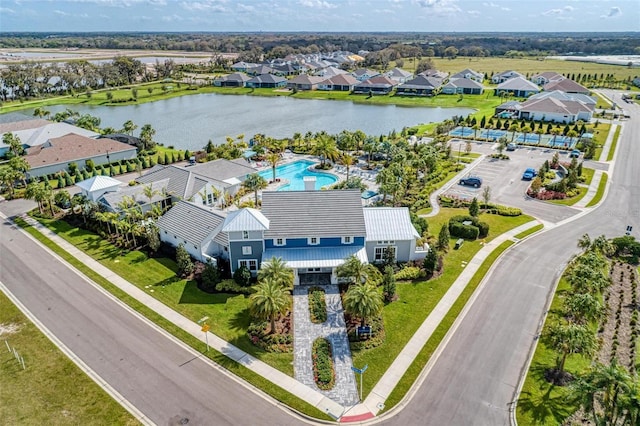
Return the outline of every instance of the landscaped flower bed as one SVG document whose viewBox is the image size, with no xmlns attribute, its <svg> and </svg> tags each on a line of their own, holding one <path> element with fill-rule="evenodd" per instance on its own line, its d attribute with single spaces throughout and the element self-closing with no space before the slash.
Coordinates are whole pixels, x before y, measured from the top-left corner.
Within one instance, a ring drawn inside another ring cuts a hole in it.
<svg viewBox="0 0 640 426">
<path fill-rule="evenodd" d="M 293 342 L 291 324 L 291 311 L 282 316 L 276 321 L 276 328 L 277 332 L 271 333 L 269 321 L 256 321 L 251 323 L 247 329 L 247 333 L 250 339 L 253 344 L 268 352 L 277 353 L 287 353 L 292 351 L 293 347 Z"/>
<path fill-rule="evenodd" d="M 332 356 L 332 349 L 331 344 L 327 339 L 320 337 L 313 342 L 312 353 L 314 380 L 319 389 L 324 390 L 328 390 L 332 389 L 335 383 L 335 374 Z"/>
<path fill-rule="evenodd" d="M 325 293 L 324 289 L 317 287 L 310 287 L 308 294 L 310 318 L 313 323 L 321 324 L 327 321 L 327 311 L 326 306 Z"/>
</svg>

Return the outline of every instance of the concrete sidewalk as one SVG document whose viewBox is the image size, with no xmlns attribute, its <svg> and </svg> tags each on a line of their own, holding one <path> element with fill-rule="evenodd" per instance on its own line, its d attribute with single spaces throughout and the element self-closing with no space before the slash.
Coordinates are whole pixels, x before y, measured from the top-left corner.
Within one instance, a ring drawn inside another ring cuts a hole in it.
<svg viewBox="0 0 640 426">
<path fill-rule="evenodd" d="M 369 413 L 371 418 L 384 408 L 384 403 L 445 316 L 464 290 L 469 282 L 489 255 L 504 241 L 513 240 L 516 235 L 539 224 L 539 221 L 531 221 L 497 237 L 483 246 L 469 262 L 456 280 L 399 354 L 387 371 L 378 382 L 363 403 L 357 405 L 346 413 L 342 420 L 347 422 L 351 418 L 361 420 Z M 472 299 L 467 303 L 472 303 Z"/>
<path fill-rule="evenodd" d="M 323 412 L 337 419 L 341 417 L 346 408 L 317 391 L 306 386 L 293 378 L 259 360 L 227 342 L 209 331 L 206 338 L 201 330 L 201 326 L 170 308 L 113 272 L 62 238 L 27 215 L 22 215 L 23 219 L 52 241 L 84 264 L 141 303 L 204 343 L 208 340 L 208 345 L 212 348 L 256 373 L 299 398 L 307 402 Z"/>
</svg>

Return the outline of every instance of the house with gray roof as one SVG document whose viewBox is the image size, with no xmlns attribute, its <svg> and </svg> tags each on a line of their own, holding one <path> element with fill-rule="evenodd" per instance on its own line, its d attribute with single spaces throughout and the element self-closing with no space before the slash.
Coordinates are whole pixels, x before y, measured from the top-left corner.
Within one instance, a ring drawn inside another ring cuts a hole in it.
<svg viewBox="0 0 640 426">
<path fill-rule="evenodd" d="M 397 67 L 389 71 L 384 74 L 386 76 L 399 83 L 400 84 L 404 83 L 413 78 L 413 73 L 407 71 Z"/>
<path fill-rule="evenodd" d="M 547 71 L 535 75 L 530 78 L 531 81 L 540 86 L 543 86 L 551 82 L 558 81 L 565 79 L 563 75 L 553 71 Z"/>
<path fill-rule="evenodd" d="M 471 79 L 463 78 L 452 78 L 441 88 L 441 93 L 446 94 L 482 94 L 484 90 L 483 85 L 475 80 Z"/>
<path fill-rule="evenodd" d="M 341 74 L 330 78 L 321 82 L 317 86 L 319 90 L 351 91 L 353 90 L 355 86 L 359 82 L 354 77 L 348 74 Z"/>
<path fill-rule="evenodd" d="M 248 75 L 242 72 L 239 72 L 219 77 L 213 80 L 213 85 L 219 87 L 244 87 L 247 81 L 251 79 Z"/>
<path fill-rule="evenodd" d="M 319 84 L 328 78 L 317 76 L 312 76 L 305 74 L 301 74 L 287 82 L 287 87 L 291 89 L 300 90 L 313 90 L 317 89 Z"/>
<path fill-rule="evenodd" d="M 108 191 L 96 200 L 98 204 L 102 205 L 107 210 L 111 212 L 120 212 L 122 203 L 127 199 L 133 201 L 143 215 L 147 212 L 155 205 L 165 208 L 169 203 L 170 196 L 167 192 L 167 186 L 170 179 L 165 179 L 144 185 L 126 186 L 121 186 L 114 191 Z M 152 190 L 152 196 L 150 200 L 147 196 L 147 190 Z"/>
<path fill-rule="evenodd" d="M 274 257 L 282 259 L 294 272 L 294 284 L 320 281 L 338 283 L 336 270 L 349 256 L 355 256 L 363 262 L 379 262 L 390 249 L 397 261 L 403 262 L 422 258 L 427 254 L 424 247 L 416 248 L 416 241 L 419 237 L 411 222 L 408 208 L 363 208 L 359 190 L 334 190 L 329 191 L 264 191 L 262 197 L 262 210 L 246 208 L 229 213 L 221 223 L 217 222 L 205 230 L 191 230 L 190 227 L 201 227 L 208 223 L 208 215 L 217 214 L 203 206 L 182 201 L 172 208 L 159 223 L 163 240 L 175 245 L 182 242 L 197 254 L 201 247 L 209 247 L 205 253 L 229 259 L 232 274 L 239 267 L 247 267 L 254 276 L 262 264 L 267 263 Z M 206 245 L 205 237 L 218 243 L 214 250 Z M 179 215 L 187 209 L 189 213 L 182 221 Z M 197 233 L 198 237 L 190 236 Z"/>
<path fill-rule="evenodd" d="M 484 74 L 473 70 L 471 69 L 465 69 L 461 71 L 450 76 L 451 79 L 460 78 L 470 79 L 476 81 L 480 83 L 482 83 L 484 79 Z"/>
<path fill-rule="evenodd" d="M 227 249 L 228 245 L 227 234 L 220 231 L 226 218 L 223 213 L 198 204 L 180 200 L 174 205 L 162 216 L 157 221 L 161 241 L 174 247 L 182 244 L 188 253 L 195 259 L 203 262 L 218 257 L 227 258 Z"/>
<path fill-rule="evenodd" d="M 502 93 L 510 93 L 516 97 L 527 97 L 533 94 L 539 93 L 540 89 L 537 85 L 532 82 L 521 76 L 517 76 L 519 77 L 510 78 L 499 84 L 495 90 L 495 94 L 499 95 Z"/>
<path fill-rule="evenodd" d="M 414 78 L 398 86 L 396 93 L 397 95 L 406 96 L 430 96 L 437 92 L 442 83 L 442 80 L 432 77 L 427 77 L 423 75 L 419 75 Z"/>
<path fill-rule="evenodd" d="M 491 78 L 492 83 L 497 84 L 499 84 L 515 78 L 524 78 L 524 76 L 520 73 L 516 71 L 510 70 L 509 71 L 499 72 L 501 73 L 494 74 Z"/>
<path fill-rule="evenodd" d="M 380 74 L 379 72 L 369 69 L 363 68 L 359 68 L 351 73 L 352 76 L 356 78 L 359 82 L 363 82 L 370 79 L 375 76 L 379 76 Z"/>
<path fill-rule="evenodd" d="M 377 75 L 354 86 L 353 93 L 366 94 L 379 95 L 383 95 L 388 94 L 399 84 L 393 80 L 388 77 L 381 75 Z"/>
<path fill-rule="evenodd" d="M 589 122 L 593 117 L 597 100 L 591 97 L 583 94 L 568 93 L 560 91 L 554 91 L 550 92 L 541 92 L 531 96 L 525 102 L 520 102 L 513 100 L 504 103 L 495 108 L 495 114 L 502 117 L 513 117 L 523 119 L 536 120 L 548 122 L 565 123 L 571 123 L 579 121 Z"/>
<path fill-rule="evenodd" d="M 259 64 L 254 67 L 248 69 L 248 70 L 245 72 L 251 76 L 259 76 L 265 74 L 276 74 L 276 70 L 275 70 L 271 67 L 263 64 Z"/>
<path fill-rule="evenodd" d="M 252 78 L 245 83 L 246 87 L 255 88 L 275 88 L 282 87 L 286 86 L 287 80 L 286 78 L 272 74 L 262 74 Z"/>
<path fill-rule="evenodd" d="M 98 175 L 76 183 L 75 186 L 79 187 L 82 195 L 83 195 L 89 200 L 96 202 L 101 196 L 107 192 L 111 192 L 118 191 L 120 186 L 124 183 L 116 179 L 108 176 Z"/>
</svg>

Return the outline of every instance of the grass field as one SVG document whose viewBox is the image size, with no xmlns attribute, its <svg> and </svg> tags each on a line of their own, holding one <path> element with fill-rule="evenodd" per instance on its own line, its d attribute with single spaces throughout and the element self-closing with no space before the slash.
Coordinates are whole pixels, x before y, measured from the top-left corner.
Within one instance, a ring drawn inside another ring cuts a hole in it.
<svg viewBox="0 0 640 426">
<path fill-rule="evenodd" d="M 514 236 L 514 238 L 519 239 L 523 239 L 528 236 L 545 228 L 543 224 L 539 224 L 533 227 Z"/>
<path fill-rule="evenodd" d="M 597 191 L 594 197 L 586 206 L 586 207 L 590 207 L 594 206 L 600 202 L 604 194 L 606 187 L 608 178 L 608 174 L 604 172 L 603 172 Z"/>
<path fill-rule="evenodd" d="M 70 360 L 28 320 L 4 294 L 0 292 L 0 362 L 0 418 L 5 425 L 134 425 L 139 423 L 129 413 L 83 372 Z M 19 352 L 25 362 L 25 371 L 7 350 L 4 340 Z"/>
<path fill-rule="evenodd" d="M 614 157 L 618 142 L 619 137 L 621 130 L 621 126 L 618 126 L 614 134 L 611 147 L 610 148 L 606 161 L 612 161 Z"/>
</svg>

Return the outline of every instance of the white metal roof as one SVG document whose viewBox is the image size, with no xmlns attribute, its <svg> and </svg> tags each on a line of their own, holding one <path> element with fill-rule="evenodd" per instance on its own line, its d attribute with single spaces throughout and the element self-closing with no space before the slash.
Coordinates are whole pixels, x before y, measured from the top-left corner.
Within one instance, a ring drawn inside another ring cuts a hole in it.
<svg viewBox="0 0 640 426">
<path fill-rule="evenodd" d="M 104 189 L 107 189 L 120 186 L 123 182 L 108 176 L 98 175 L 74 184 L 87 192 L 91 192 Z"/>
<path fill-rule="evenodd" d="M 359 246 L 354 247 L 326 247 L 279 249 L 281 248 L 268 249 L 264 251 L 262 261 L 267 263 L 272 257 L 280 258 L 285 261 L 287 266 L 291 268 L 331 268 L 339 266 L 344 263 L 347 258 L 354 254 L 361 262 L 368 262 L 366 248 Z"/>
<path fill-rule="evenodd" d="M 420 237 L 411 221 L 408 208 L 404 207 L 392 208 L 394 207 L 372 207 L 363 209 L 366 229 L 366 241 L 391 240 L 411 240 Z"/>
<path fill-rule="evenodd" d="M 246 231 L 258 230 L 263 231 L 269 229 L 269 220 L 258 210 L 251 208 L 244 208 L 228 215 L 224 223 L 222 230 L 223 232 Z"/>
</svg>

